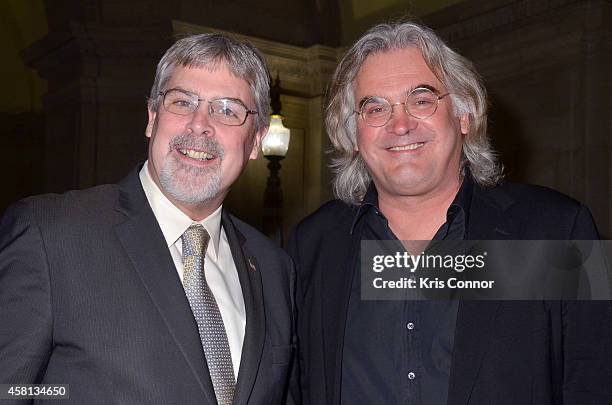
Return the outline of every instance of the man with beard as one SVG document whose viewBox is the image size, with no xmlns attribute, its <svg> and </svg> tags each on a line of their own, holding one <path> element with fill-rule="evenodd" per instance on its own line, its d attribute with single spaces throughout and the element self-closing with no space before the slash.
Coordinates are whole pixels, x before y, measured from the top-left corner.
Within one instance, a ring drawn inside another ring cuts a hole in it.
<svg viewBox="0 0 612 405">
<path fill-rule="evenodd" d="M 264 60 L 254 47 L 221 34 L 189 36 L 176 42 L 160 60 L 148 104 L 149 121 L 145 132 L 149 140 L 148 160 L 117 185 L 105 185 L 86 190 L 28 198 L 7 210 L 0 229 L 0 384 L 69 384 L 69 403 L 73 404 L 274 404 L 284 402 L 293 349 L 292 266 L 287 256 L 262 235 L 224 210 L 221 203 L 250 159 L 255 159 L 269 123 L 269 76 Z"/>
<path fill-rule="evenodd" d="M 289 246 L 298 274 L 296 296 L 302 393 L 305 404 L 328 405 L 351 404 L 495 405 L 536 404 L 612 404 L 612 306 L 610 302 L 409 300 L 364 300 L 360 261 L 367 241 L 423 241 L 596 239 L 598 235 L 588 208 L 576 201 L 546 188 L 500 182 L 500 169 L 487 134 L 485 89 L 471 63 L 448 47 L 434 32 L 415 23 L 378 25 L 361 37 L 344 55 L 329 85 L 326 126 L 335 154 L 334 189 L 339 200 L 331 201 L 298 225 Z"/>
</svg>

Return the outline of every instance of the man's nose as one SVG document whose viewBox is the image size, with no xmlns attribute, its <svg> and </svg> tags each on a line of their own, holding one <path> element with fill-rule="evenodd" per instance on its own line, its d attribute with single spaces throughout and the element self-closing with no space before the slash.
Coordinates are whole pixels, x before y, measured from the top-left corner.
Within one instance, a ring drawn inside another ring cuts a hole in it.
<svg viewBox="0 0 612 405">
<path fill-rule="evenodd" d="M 209 113 L 207 106 L 201 105 L 190 115 L 190 119 L 187 126 L 191 131 L 193 133 L 199 135 L 203 135 L 205 134 L 211 136 L 214 132 L 214 128 L 212 124 L 212 118 Z"/>
<path fill-rule="evenodd" d="M 408 114 L 405 108 L 405 104 L 401 103 L 397 103 L 392 105 L 392 114 L 389 121 L 386 126 L 388 131 L 400 136 L 406 134 L 412 130 L 416 129 L 418 125 L 418 119 Z"/>
</svg>

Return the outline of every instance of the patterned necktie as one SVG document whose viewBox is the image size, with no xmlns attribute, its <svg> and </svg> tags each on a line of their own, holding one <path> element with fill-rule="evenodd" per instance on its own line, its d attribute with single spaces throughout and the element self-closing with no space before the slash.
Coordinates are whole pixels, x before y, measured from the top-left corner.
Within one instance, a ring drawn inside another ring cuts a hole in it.
<svg viewBox="0 0 612 405">
<path fill-rule="evenodd" d="M 232 404 L 235 388 L 235 381 L 229 344 L 221 315 L 217 303 L 205 277 L 204 268 L 205 254 L 210 237 L 202 225 L 197 224 L 189 227 L 182 235 L 182 245 L 184 269 L 183 284 L 189 303 L 197 324 L 205 356 L 216 397 L 219 405 L 228 405 Z"/>
</svg>

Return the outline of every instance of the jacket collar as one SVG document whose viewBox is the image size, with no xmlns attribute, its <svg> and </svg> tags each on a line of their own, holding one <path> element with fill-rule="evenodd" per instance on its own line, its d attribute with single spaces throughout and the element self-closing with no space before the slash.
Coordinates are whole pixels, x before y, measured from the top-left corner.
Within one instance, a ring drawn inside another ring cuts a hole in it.
<svg viewBox="0 0 612 405">
<path fill-rule="evenodd" d="M 216 403 L 214 392 L 196 324 L 162 232 L 145 195 L 138 174 L 142 166 L 140 165 L 119 183 L 119 196 L 115 209 L 121 218 L 115 226 L 115 231 L 159 314 L 164 321 L 200 386 L 208 403 Z M 238 376 L 234 404 L 246 404 L 253 390 L 263 351 L 265 336 L 265 321 L 262 283 L 257 261 L 248 246 L 248 241 L 235 225 L 231 215 L 223 209 L 222 216 L 222 225 L 226 233 L 239 278 L 244 299 L 247 320 L 240 367 Z"/>
<path fill-rule="evenodd" d="M 468 171 L 464 177 L 461 186 L 454 199 L 447 211 L 447 219 L 456 214 L 459 210 L 463 210 L 465 217 L 466 229 L 469 223 L 469 216 L 474 186 L 474 181 Z M 379 208 L 378 201 L 378 193 L 375 185 L 373 181 L 371 181 L 366 193 L 355 215 L 350 229 L 350 233 L 353 234 L 358 223 L 369 210 L 373 209 L 378 212 Z"/>
<path fill-rule="evenodd" d="M 337 268 L 342 271 L 323 272 L 323 284 L 331 287 L 330 293 L 323 296 L 323 310 L 334 312 L 323 319 L 334 320 L 324 325 L 324 339 L 333 342 L 339 342 L 332 352 L 336 356 L 325 356 L 325 369 L 328 388 L 326 394 L 329 403 L 339 403 L 340 398 L 342 354 L 349 295 L 354 274 L 355 261 L 359 251 L 359 242 L 361 235 L 361 218 L 368 209 L 378 209 L 378 195 L 372 182 L 363 201 L 353 219 L 349 235 L 335 235 L 336 238 L 346 238 L 346 256 L 340 255 L 330 268 Z M 459 305 L 449 392 L 449 404 L 464 404 L 468 402 L 469 395 L 479 372 L 486 346 L 490 341 L 491 324 L 494 320 L 500 306 L 499 302 L 490 301 L 483 305 L 478 301 L 462 301 Z M 483 240 L 515 239 L 518 234 L 519 223 L 511 218 L 510 211 L 515 202 L 501 187 L 484 188 L 475 183 L 471 176 L 466 176 L 458 194 L 451 205 L 463 209 L 466 216 L 466 239 Z M 332 286 L 343 286 L 339 290 Z"/>
<path fill-rule="evenodd" d="M 154 305 L 164 322 L 201 388 L 205 397 L 209 403 L 215 403 L 214 391 L 205 360 L 197 326 L 161 230 L 147 200 L 138 175 L 140 165 L 119 183 L 119 196 L 115 209 L 121 216 L 121 221 L 114 226 L 115 232 Z"/>
<path fill-rule="evenodd" d="M 266 322 L 263 297 L 263 287 L 258 263 L 252 251 L 249 247 L 248 241 L 236 226 L 233 217 L 224 209 L 222 215 L 222 226 L 226 233 L 239 278 L 246 310 L 246 326 L 240 365 L 233 404 L 247 404 L 254 387 L 257 374 L 259 370 L 264 347 L 266 330 L 265 326 Z"/>
</svg>

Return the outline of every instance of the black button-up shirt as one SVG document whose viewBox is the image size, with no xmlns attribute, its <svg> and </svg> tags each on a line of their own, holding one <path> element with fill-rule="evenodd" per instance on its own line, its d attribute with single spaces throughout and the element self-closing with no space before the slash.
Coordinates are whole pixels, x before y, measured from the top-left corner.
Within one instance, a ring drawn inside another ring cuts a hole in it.
<svg viewBox="0 0 612 405">
<path fill-rule="evenodd" d="M 341 397 L 342 404 L 409 404 L 442 405 L 447 403 L 449 379 L 458 306 L 458 301 L 418 301 L 414 300 L 396 301 L 361 301 L 360 269 L 357 264 L 350 294 L 343 349 Z M 390 228 L 387 220 L 379 210 L 377 192 L 372 182 L 355 217 L 352 232 L 361 232 L 361 240 L 398 240 Z M 436 233 L 433 240 L 465 240 L 473 182 L 467 175 L 455 199 L 447 211 L 447 221 Z"/>
</svg>

